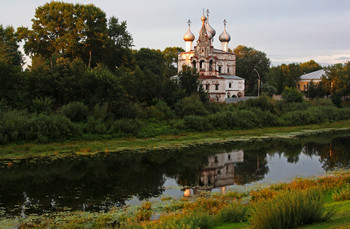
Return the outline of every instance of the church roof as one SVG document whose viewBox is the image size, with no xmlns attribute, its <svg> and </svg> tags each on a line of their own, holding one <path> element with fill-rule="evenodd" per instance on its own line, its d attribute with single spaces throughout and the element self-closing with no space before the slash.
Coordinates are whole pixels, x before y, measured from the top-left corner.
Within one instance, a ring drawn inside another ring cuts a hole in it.
<svg viewBox="0 0 350 229">
<path fill-rule="evenodd" d="M 244 80 L 244 79 L 238 76 L 232 75 L 219 75 L 222 77 L 226 79 L 239 80 Z"/>
<path fill-rule="evenodd" d="M 300 78 L 300 80 L 321 80 L 322 76 L 326 74 L 325 73 L 324 69 L 320 69 L 322 70 L 315 71 L 307 74 L 302 75 Z"/>
</svg>

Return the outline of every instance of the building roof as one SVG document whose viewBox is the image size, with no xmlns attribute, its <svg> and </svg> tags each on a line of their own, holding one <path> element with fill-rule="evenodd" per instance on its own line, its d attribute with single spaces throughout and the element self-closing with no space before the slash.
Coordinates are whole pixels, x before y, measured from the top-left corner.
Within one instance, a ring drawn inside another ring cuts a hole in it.
<svg viewBox="0 0 350 229">
<path fill-rule="evenodd" d="M 220 79 L 218 80 L 226 79 L 223 77 L 218 76 L 220 77 L 213 76 L 210 76 L 200 75 L 199 78 L 202 79 Z"/>
<path fill-rule="evenodd" d="M 325 73 L 324 69 L 320 69 L 322 70 L 315 71 L 307 74 L 302 75 L 300 78 L 300 80 L 321 80 L 322 76 L 326 74 Z"/>
<path fill-rule="evenodd" d="M 222 77 L 226 79 L 239 80 L 244 80 L 244 79 L 238 76 L 232 75 L 219 75 Z"/>
</svg>

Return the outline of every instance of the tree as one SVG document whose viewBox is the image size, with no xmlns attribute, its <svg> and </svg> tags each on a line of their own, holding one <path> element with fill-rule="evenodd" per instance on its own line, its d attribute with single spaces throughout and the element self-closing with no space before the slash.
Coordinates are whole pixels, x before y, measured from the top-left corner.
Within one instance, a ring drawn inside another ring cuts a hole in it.
<svg viewBox="0 0 350 229">
<path fill-rule="evenodd" d="M 166 47 L 162 52 L 163 55 L 165 60 L 165 64 L 167 65 L 167 75 L 170 76 L 176 75 L 177 72 L 178 54 L 185 51 L 183 48 L 179 47 Z"/>
<path fill-rule="evenodd" d="M 326 67 L 325 70 L 325 76 L 323 76 L 321 81 L 323 88 L 328 95 L 331 94 L 331 95 L 336 94 L 342 93 L 346 91 L 346 86 L 349 78 L 343 68 L 343 65 L 339 63 L 340 64 L 336 64 Z"/>
<path fill-rule="evenodd" d="M 135 52 L 135 56 L 136 64 L 137 65 L 144 71 L 147 69 L 154 73 L 154 74 L 161 75 L 161 76 L 165 75 L 166 67 L 165 60 L 160 50 L 156 50 L 147 48 L 141 48 L 140 50 Z"/>
<path fill-rule="evenodd" d="M 130 68 L 134 68 L 134 61 L 131 49 L 133 40 L 131 34 L 127 30 L 126 20 L 119 23 L 119 19 L 115 17 L 111 17 L 108 22 L 108 40 L 106 44 L 106 49 L 103 56 L 103 63 L 107 66 L 112 70 L 115 70 L 115 68 L 123 67 Z"/>
<path fill-rule="evenodd" d="M 310 60 L 310 61 L 302 63 L 300 63 L 300 67 L 303 74 L 305 74 L 319 70 L 323 69 L 322 68 L 322 66 L 313 60 Z"/>
<path fill-rule="evenodd" d="M 264 82 L 267 71 L 268 72 L 270 65 L 270 61 L 267 57 L 265 53 L 254 49 L 254 48 L 244 46 L 239 44 L 234 50 L 237 59 L 236 62 L 236 74 L 246 80 L 246 94 L 256 94 L 257 92 L 253 91 L 258 78 L 257 73 L 253 70 L 256 69 L 259 73 L 262 81 Z"/>
<path fill-rule="evenodd" d="M 19 48 L 18 42 L 19 42 L 15 34 L 14 28 L 11 26 L 4 28 L 3 25 L 0 25 L 0 62 L 4 62 L 4 63 L 12 65 L 19 66 L 23 63 L 22 56 L 21 52 L 17 49 Z"/>
<path fill-rule="evenodd" d="M 45 59 L 49 60 L 52 68 L 55 57 L 68 58 L 72 60 L 78 57 L 84 61 L 90 67 L 94 67 L 101 63 L 105 62 L 111 68 L 121 65 L 121 62 L 125 61 L 127 55 L 132 56 L 129 49 L 132 44 L 132 40 L 131 36 L 126 30 L 126 21 L 119 24 L 117 19 L 113 16 L 109 21 L 108 27 L 105 13 L 99 8 L 91 4 L 86 5 L 58 2 L 53 1 L 37 8 L 36 10 L 31 29 L 23 27 L 18 28 L 17 33 L 20 39 L 25 41 L 24 49 L 26 53 L 36 56 L 41 56 Z M 116 59 L 115 51 L 124 51 L 122 55 L 116 54 L 120 57 Z M 117 60 L 113 63 L 114 58 Z"/>
<path fill-rule="evenodd" d="M 182 71 L 179 72 L 179 79 L 180 87 L 185 90 L 185 91 L 188 96 L 192 94 L 197 92 L 200 86 L 199 77 L 197 70 L 186 65 L 183 65 L 182 67 Z"/>
<path fill-rule="evenodd" d="M 284 101 L 288 103 L 293 102 L 303 102 L 303 95 L 295 88 L 286 87 L 283 92 L 282 95 L 283 102 Z"/>
</svg>

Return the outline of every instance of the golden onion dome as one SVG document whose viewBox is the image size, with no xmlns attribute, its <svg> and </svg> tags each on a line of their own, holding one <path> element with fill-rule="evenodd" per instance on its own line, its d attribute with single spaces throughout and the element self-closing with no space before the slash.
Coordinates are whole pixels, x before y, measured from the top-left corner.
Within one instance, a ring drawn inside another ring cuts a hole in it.
<svg viewBox="0 0 350 229">
<path fill-rule="evenodd" d="M 195 36 L 194 35 L 190 30 L 190 29 L 189 27 L 183 38 L 185 42 L 186 41 L 194 41 L 195 40 Z"/>
<path fill-rule="evenodd" d="M 201 20 L 203 23 L 204 24 L 206 20 L 206 17 L 203 15 L 201 18 Z"/>
</svg>

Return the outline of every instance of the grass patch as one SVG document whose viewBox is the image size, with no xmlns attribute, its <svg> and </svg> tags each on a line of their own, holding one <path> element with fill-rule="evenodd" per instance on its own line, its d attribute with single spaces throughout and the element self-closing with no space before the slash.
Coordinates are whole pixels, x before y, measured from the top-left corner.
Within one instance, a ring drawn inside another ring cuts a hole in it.
<svg viewBox="0 0 350 229">
<path fill-rule="evenodd" d="M 93 155 L 98 153 L 113 152 L 121 152 L 126 150 L 133 151 L 137 151 L 141 152 L 146 150 L 163 149 L 168 149 L 198 145 L 213 144 L 231 142 L 242 142 L 260 139 L 275 138 L 293 138 L 297 136 L 308 135 L 325 132 L 350 129 L 350 120 L 336 122 L 303 126 L 287 127 L 274 127 L 258 129 L 244 130 L 225 130 L 205 132 L 187 132 L 176 135 L 164 135 L 151 138 L 121 138 L 109 140 L 87 141 L 70 141 L 58 143 L 38 144 L 30 143 L 0 145 L 0 160 L 9 159 L 21 159 L 35 157 L 67 157 L 76 156 L 76 152 L 80 155 Z"/>
<path fill-rule="evenodd" d="M 251 212 L 249 221 L 253 229 L 254 228 L 260 229 L 289 228 L 294 228 L 301 225 L 310 224 L 317 222 L 322 222 L 327 220 L 335 213 L 331 211 L 326 211 L 324 204 L 321 198 L 321 190 L 315 189 L 300 191 L 299 192 L 293 191 L 285 191 L 281 193 L 274 198 L 267 200 L 258 202 L 253 208 Z"/>
</svg>

